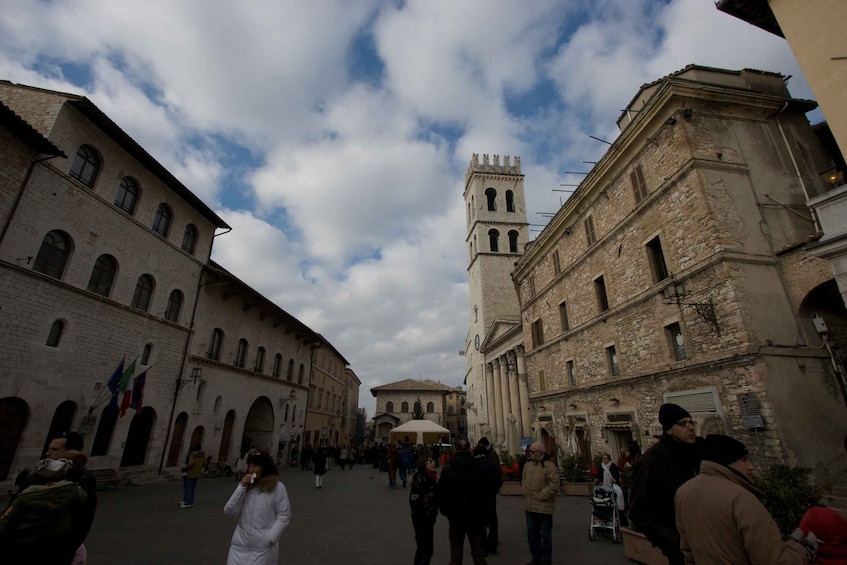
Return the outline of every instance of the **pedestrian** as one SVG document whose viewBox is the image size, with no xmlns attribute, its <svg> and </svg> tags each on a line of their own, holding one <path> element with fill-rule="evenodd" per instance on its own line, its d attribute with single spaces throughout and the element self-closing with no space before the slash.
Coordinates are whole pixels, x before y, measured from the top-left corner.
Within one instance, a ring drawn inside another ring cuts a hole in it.
<svg viewBox="0 0 847 565">
<path fill-rule="evenodd" d="M 387 453 L 387 468 L 390 488 L 396 489 L 396 483 L 397 471 L 400 464 L 400 458 L 399 451 L 395 443 L 390 443 Z"/>
<path fill-rule="evenodd" d="M 434 461 L 429 455 L 422 455 L 418 461 L 417 470 L 411 480 L 411 484 L 409 501 L 413 525 L 415 533 L 416 549 L 414 560 L 414 565 L 430 565 L 434 550 L 434 526 L 437 519 L 438 509 L 437 477 Z"/>
<path fill-rule="evenodd" d="M 349 468 L 352 472 L 354 464 L 358 462 L 359 455 L 359 451 L 355 445 L 352 445 L 349 450 L 349 458 L 348 462 L 349 464 Z"/>
<path fill-rule="evenodd" d="M 523 467 L 522 482 L 528 544 L 533 559 L 526 564 L 547 565 L 552 564 L 552 528 L 553 514 L 555 507 L 555 498 L 559 491 L 559 478 L 557 466 L 551 461 L 542 444 L 534 441 L 528 448 L 529 459 Z"/>
<path fill-rule="evenodd" d="M 625 507 L 624 494 L 620 485 L 621 479 L 621 474 L 617 465 L 611 462 L 610 454 L 604 453 L 601 456 L 601 464 L 598 468 L 598 473 L 594 481 L 594 485 L 604 485 L 612 488 L 615 496 L 616 505 L 621 514 L 621 521 L 624 522 L 622 513 Z"/>
<path fill-rule="evenodd" d="M 303 449 L 301 453 L 300 458 L 301 471 L 306 470 L 311 470 L 310 467 L 314 453 L 311 445 L 307 443 Z"/>
<path fill-rule="evenodd" d="M 36 465 L 31 477 L 31 484 L 18 495 L 0 517 L 0 546 L 4 563 L 18 564 L 27 563 L 39 564 L 44 563 L 67 565 L 71 563 L 80 544 L 77 535 L 77 527 L 87 493 L 77 484 L 66 477 L 73 464 L 71 459 L 56 459 L 42 459 Z M 80 457 L 85 458 L 80 452 L 72 452 Z"/>
<path fill-rule="evenodd" d="M 325 449 L 323 447 L 319 447 L 313 458 L 315 482 L 315 488 L 318 489 L 322 488 L 323 484 L 323 478 L 327 471 L 327 458 Z"/>
<path fill-rule="evenodd" d="M 431 457 L 435 460 L 437 469 L 440 465 L 440 447 L 437 442 L 433 442 L 431 449 Z"/>
<path fill-rule="evenodd" d="M 339 452 L 339 462 L 341 470 L 344 470 L 349 458 L 349 452 L 347 446 L 342 446 Z"/>
<path fill-rule="evenodd" d="M 408 442 L 404 442 L 399 450 L 399 456 L 400 460 L 399 465 L 399 469 L 400 479 L 402 483 L 402 488 L 405 488 L 407 483 L 407 476 L 409 471 L 412 466 L 412 451 Z"/>
<path fill-rule="evenodd" d="M 809 533 L 814 533 L 818 539 L 817 558 L 815 563 L 819 565 L 844 565 L 847 561 L 847 519 L 834 509 L 820 506 L 813 506 L 806 511 L 799 525 L 799 533 L 795 532 L 794 536 L 807 537 Z"/>
<path fill-rule="evenodd" d="M 247 455 L 247 471 L 224 507 L 224 514 L 239 519 L 232 537 L 226 565 L 276 565 L 279 561 L 279 538 L 290 521 L 291 513 L 290 504 L 286 489 L 283 483 L 279 481 L 278 471 L 270 455 L 264 451 Z"/>
<path fill-rule="evenodd" d="M 484 550 L 485 533 L 484 526 L 490 511 L 488 507 L 491 492 L 497 489 L 488 470 L 482 467 L 472 454 L 467 440 L 461 439 L 456 441 L 454 454 L 449 463 L 445 464 L 438 482 L 439 502 L 439 510 L 449 521 L 450 565 L 461 565 L 463 561 L 464 541 L 466 535 L 469 542 L 474 565 L 486 565 Z"/>
<path fill-rule="evenodd" d="M 72 461 L 72 465 L 67 474 L 66 479 L 76 483 L 85 491 L 86 497 L 72 526 L 73 531 L 72 536 L 79 543 L 71 565 L 85 565 L 87 558 L 87 551 L 84 542 L 92 526 L 97 507 L 96 480 L 93 474 L 86 467 L 87 457 L 81 452 L 84 448 L 84 440 L 82 435 L 75 431 L 66 431 L 51 440 L 45 453 L 45 458 L 54 459 L 67 459 Z"/>
<path fill-rule="evenodd" d="M 669 565 L 681 565 L 685 562 L 679 546 L 679 534 L 676 528 L 674 497 L 678 488 L 698 474 L 700 465 L 702 438 L 697 438 L 695 423 L 688 411 L 676 404 L 666 403 L 659 408 L 659 419 L 663 432 L 659 440 L 643 454 L 633 468 L 633 483 L 630 495 L 630 519 L 641 533 L 668 558 Z"/>
<path fill-rule="evenodd" d="M 811 544 L 791 538 L 784 542 L 777 525 L 761 501 L 764 494 L 750 482 L 755 467 L 748 457 L 748 452 L 744 444 L 730 436 L 715 434 L 706 437 L 703 443 L 703 458 L 698 475 L 681 486 L 675 494 L 676 525 L 680 535 L 680 547 L 686 562 L 699 565 L 748 564 L 760 563 L 771 565 L 800 565 L 811 562 L 814 558 Z"/>
<path fill-rule="evenodd" d="M 496 492 L 502 485 L 502 475 L 499 455 L 492 449 L 489 440 L 485 437 L 481 437 L 473 451 L 474 458 L 477 458 L 480 465 L 488 469 L 493 475 L 496 488 L 491 494 L 488 504 L 489 514 L 485 523 L 485 539 L 484 552 L 486 556 L 498 554 L 499 536 L 498 519 L 496 505 Z"/>
<path fill-rule="evenodd" d="M 205 453 L 201 449 L 200 444 L 196 444 L 190 451 L 186 458 L 185 466 L 182 470 L 183 478 L 183 499 L 179 502 L 179 507 L 184 509 L 193 507 L 195 498 L 196 485 L 200 477 L 202 477 L 206 463 Z"/>
</svg>

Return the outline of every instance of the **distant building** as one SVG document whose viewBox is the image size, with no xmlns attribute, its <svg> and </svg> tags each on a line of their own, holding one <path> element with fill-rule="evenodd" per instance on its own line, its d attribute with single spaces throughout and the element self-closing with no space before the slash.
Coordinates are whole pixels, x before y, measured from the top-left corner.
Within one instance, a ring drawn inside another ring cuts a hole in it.
<svg viewBox="0 0 847 565">
<path fill-rule="evenodd" d="M 465 406 L 466 400 L 465 392 L 459 385 L 451 390 L 445 397 L 445 412 L 444 427 L 450 430 L 452 436 L 463 438 L 467 436 L 467 419 Z"/>
<path fill-rule="evenodd" d="M 324 347 L 312 349 L 312 369 L 309 398 L 306 415 L 306 440 L 313 448 L 322 447 L 339 447 L 345 443 L 344 428 L 348 418 L 346 411 L 350 399 L 348 388 L 347 360 L 333 347 L 324 340 Z"/>
<path fill-rule="evenodd" d="M 343 436 L 342 445 L 353 445 L 361 443 L 363 434 L 358 431 L 359 412 L 358 401 L 361 382 L 353 370 L 348 367 L 345 370 L 345 390 L 342 405 L 342 409 L 345 418 L 342 431 Z"/>
<path fill-rule="evenodd" d="M 425 418 L 445 427 L 446 417 L 446 396 L 451 393 L 452 388 L 435 381 L 406 379 L 401 381 L 375 387 L 371 389 L 371 393 L 376 399 L 375 415 L 373 419 L 374 433 L 374 441 L 388 443 L 390 429 L 409 421 L 417 414 L 421 419 Z"/>
</svg>

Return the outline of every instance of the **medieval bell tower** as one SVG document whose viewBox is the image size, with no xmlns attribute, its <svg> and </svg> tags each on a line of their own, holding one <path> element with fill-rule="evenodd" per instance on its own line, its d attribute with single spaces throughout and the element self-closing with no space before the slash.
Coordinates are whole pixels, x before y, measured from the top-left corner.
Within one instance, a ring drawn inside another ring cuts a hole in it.
<svg viewBox="0 0 847 565">
<path fill-rule="evenodd" d="M 488 403 L 485 382 L 485 339 L 495 321 L 503 319 L 520 320 L 519 300 L 510 275 L 529 238 L 524 189 L 524 176 L 521 172 L 520 157 L 515 157 L 511 164 L 509 156 L 504 156 L 501 164 L 499 155 L 493 155 L 491 162 L 488 155 L 483 155 L 481 164 L 478 153 L 473 155 L 465 175 L 464 196 L 467 230 L 466 245 L 469 261 L 468 269 L 470 304 L 470 323 L 465 345 L 466 367 L 465 381 L 468 406 L 467 412 L 469 437 L 475 440 L 484 435 L 489 424 Z"/>
</svg>

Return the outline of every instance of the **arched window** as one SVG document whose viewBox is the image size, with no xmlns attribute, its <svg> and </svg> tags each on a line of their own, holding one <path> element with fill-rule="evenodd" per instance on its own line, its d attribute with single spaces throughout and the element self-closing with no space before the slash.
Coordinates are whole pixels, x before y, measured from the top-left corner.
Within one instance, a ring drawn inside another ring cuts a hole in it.
<svg viewBox="0 0 847 565">
<path fill-rule="evenodd" d="M 109 295 L 117 269 L 117 262 L 112 256 L 105 254 L 98 257 L 92 270 L 88 284 L 87 290 L 96 294 L 106 297 Z"/>
<path fill-rule="evenodd" d="M 172 322 L 177 323 L 183 302 L 183 293 L 179 290 L 173 290 L 169 296 L 168 302 L 165 313 L 165 319 Z"/>
<path fill-rule="evenodd" d="M 189 253 L 193 254 L 196 248 L 197 236 L 198 233 L 196 227 L 192 224 L 188 224 L 185 229 L 182 244 L 182 249 Z"/>
<path fill-rule="evenodd" d="M 509 249 L 510 253 L 518 253 L 518 232 L 515 230 L 511 230 L 508 232 L 509 244 Z"/>
<path fill-rule="evenodd" d="M 255 372 L 263 373 L 266 351 L 265 348 L 260 346 L 257 350 L 257 354 L 255 368 Z"/>
<path fill-rule="evenodd" d="M 140 365 L 150 365 L 150 358 L 152 351 L 152 343 L 147 343 L 144 348 L 140 361 Z"/>
<path fill-rule="evenodd" d="M 72 248 L 72 240 L 65 232 L 58 230 L 52 230 L 46 234 L 42 242 L 33 266 L 33 270 L 57 279 L 61 279 L 63 273 Z"/>
<path fill-rule="evenodd" d="M 91 145 L 81 145 L 77 152 L 69 174 L 73 177 L 89 187 L 93 187 L 97 175 L 100 167 L 100 158 L 96 150 Z"/>
<path fill-rule="evenodd" d="M 172 213 L 170 207 L 163 203 L 158 206 L 153 222 L 152 229 L 163 236 L 167 237 L 169 230 L 172 217 Z"/>
<path fill-rule="evenodd" d="M 238 346 L 234 363 L 235 366 L 243 368 L 245 366 L 245 362 L 248 348 L 248 343 L 246 339 L 242 338 L 238 341 Z"/>
<path fill-rule="evenodd" d="M 292 382 L 293 378 L 294 364 L 295 364 L 293 359 L 291 359 L 288 364 L 287 375 L 287 380 Z"/>
<path fill-rule="evenodd" d="M 124 177 L 118 189 L 115 200 L 115 205 L 131 215 L 134 213 L 139 191 L 136 181 L 130 177 Z"/>
<path fill-rule="evenodd" d="M 280 378 L 281 368 L 282 362 L 282 358 L 281 354 L 276 354 L 274 358 L 273 370 L 272 373 L 273 377 Z"/>
<path fill-rule="evenodd" d="M 301 363 L 299 367 L 298 382 L 298 384 L 303 384 L 305 370 L 305 366 Z"/>
<path fill-rule="evenodd" d="M 409 406 L 408 402 L 405 402 L 405 401 L 401 403 L 401 413 L 408 413 L 409 411 Z"/>
<path fill-rule="evenodd" d="M 52 324 L 47 338 L 46 345 L 50 347 L 58 347 L 64 330 L 65 325 L 62 320 L 55 320 Z"/>
<path fill-rule="evenodd" d="M 434 403 L 432 402 L 428 402 L 426 406 L 426 412 L 429 413 L 433 413 L 434 411 Z"/>
<path fill-rule="evenodd" d="M 155 284 L 152 276 L 145 274 L 138 278 L 138 281 L 133 296 L 131 306 L 142 311 L 148 311 Z"/>
<path fill-rule="evenodd" d="M 415 401 L 413 409 L 414 413 L 419 414 L 417 413 L 422 413 L 422 406 L 420 402 L 419 401 Z"/>
<path fill-rule="evenodd" d="M 386 403 L 386 405 L 385 409 L 387 413 L 393 413 L 394 409 L 394 407 L 393 402 L 390 401 Z"/>
<path fill-rule="evenodd" d="M 514 195 L 512 190 L 507 190 L 505 194 L 506 198 L 506 212 L 515 212 Z"/>
<path fill-rule="evenodd" d="M 493 188 L 488 188 L 485 192 L 487 199 L 487 207 L 489 211 L 497 211 L 496 204 L 496 190 Z"/>
<path fill-rule="evenodd" d="M 498 252 L 499 248 L 499 234 L 498 230 L 494 229 L 490 229 L 488 233 L 490 246 L 490 252 Z"/>
<path fill-rule="evenodd" d="M 215 328 L 212 335 L 209 348 L 207 352 L 207 358 L 214 360 L 220 360 L 220 355 L 224 334 L 220 328 Z"/>
</svg>

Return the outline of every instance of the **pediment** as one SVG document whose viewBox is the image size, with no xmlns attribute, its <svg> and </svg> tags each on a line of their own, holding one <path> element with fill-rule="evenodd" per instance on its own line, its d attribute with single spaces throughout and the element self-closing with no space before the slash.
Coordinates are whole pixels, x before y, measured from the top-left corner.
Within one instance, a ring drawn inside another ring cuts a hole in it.
<svg viewBox="0 0 847 565">
<path fill-rule="evenodd" d="M 513 318 L 498 318 L 491 324 L 481 345 L 480 350 L 486 351 L 497 347 L 505 343 L 515 342 L 520 343 L 523 338 L 522 324 L 518 316 Z"/>
</svg>

